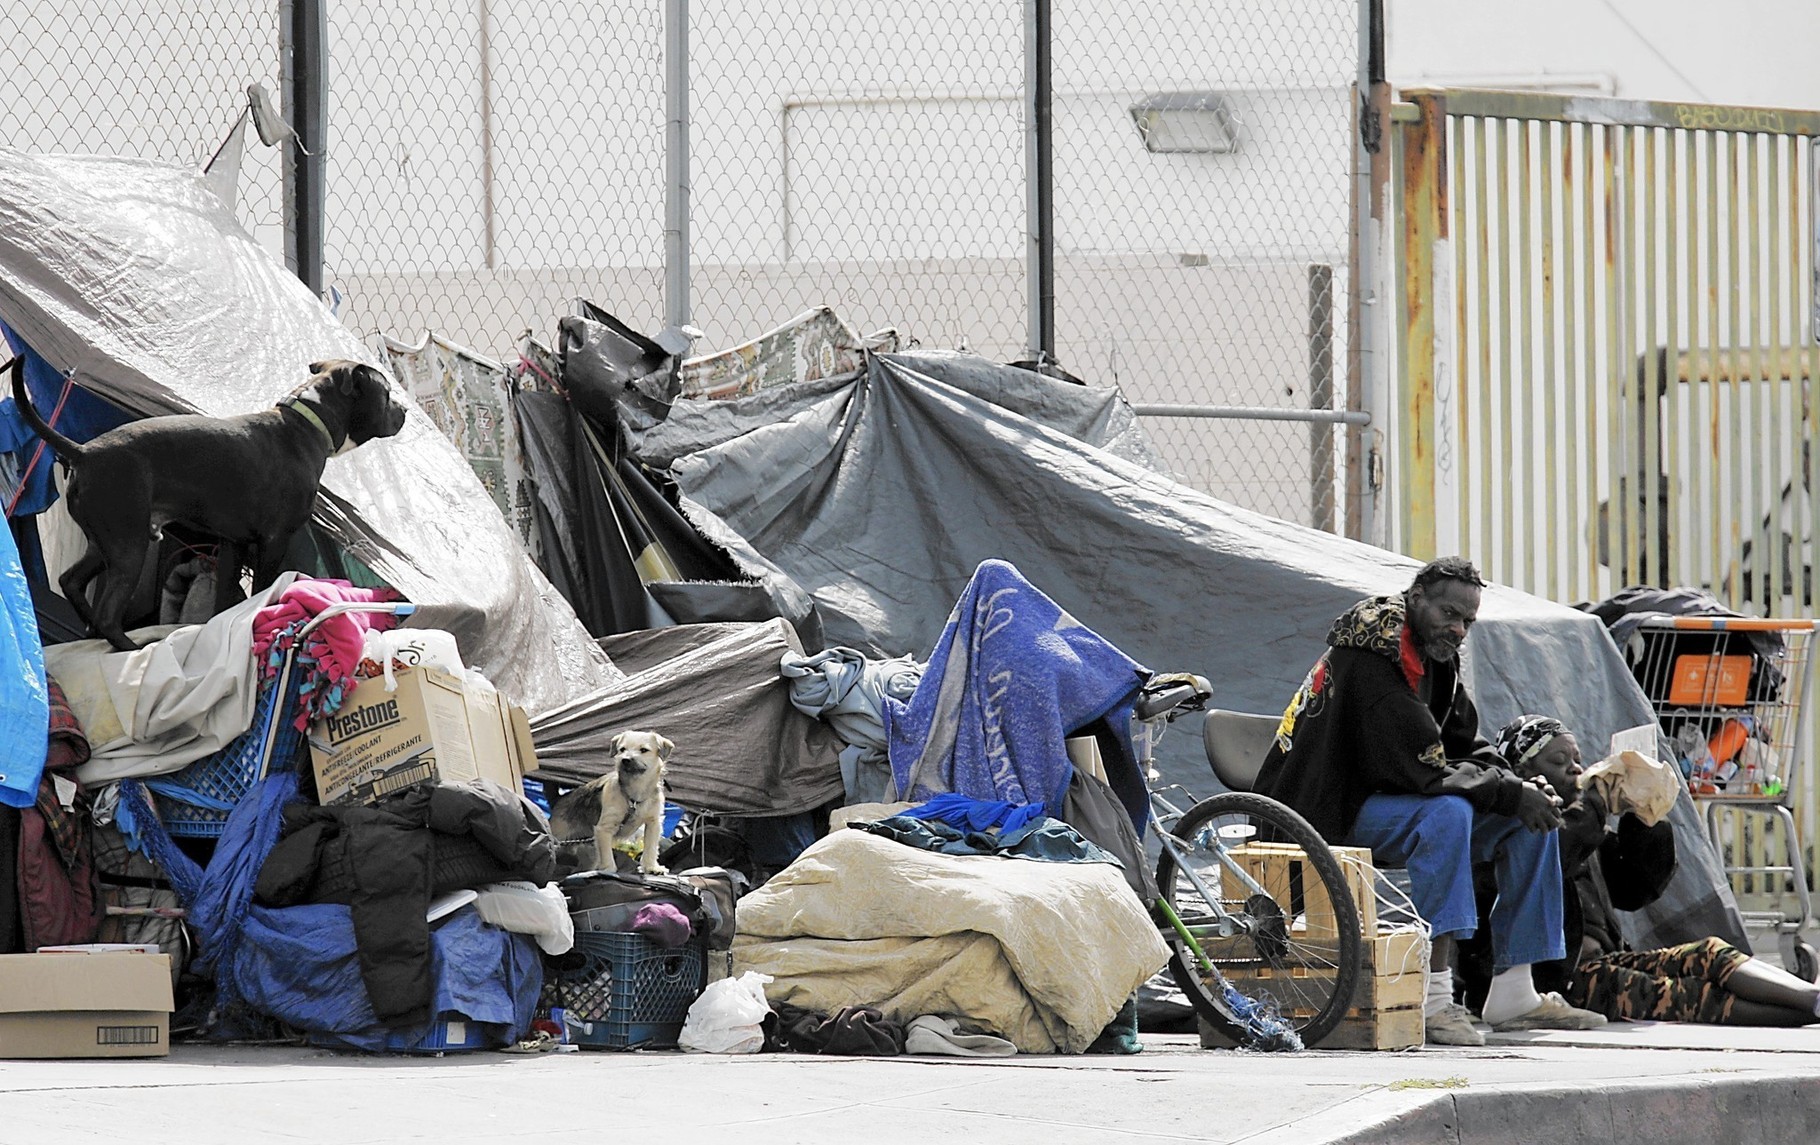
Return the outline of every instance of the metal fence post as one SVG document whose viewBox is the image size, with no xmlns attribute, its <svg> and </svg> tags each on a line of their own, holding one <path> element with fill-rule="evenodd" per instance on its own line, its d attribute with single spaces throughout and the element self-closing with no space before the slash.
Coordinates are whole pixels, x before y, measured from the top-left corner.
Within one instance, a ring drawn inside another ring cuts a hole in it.
<svg viewBox="0 0 1820 1145">
<path fill-rule="evenodd" d="M 1051 64 L 1052 40 L 1050 0 L 1025 0 L 1025 107 L 1027 211 L 1028 349 L 1031 359 L 1039 364 L 1056 360 L 1054 269 Z"/>
<path fill-rule="evenodd" d="M 1437 274 L 1448 271 L 1436 246 L 1448 239 L 1448 195 L 1445 99 L 1436 92 L 1412 92 L 1407 95 L 1418 111 L 1416 120 L 1404 126 L 1403 169 L 1397 174 L 1401 185 L 1403 306 L 1399 317 L 1403 330 L 1396 432 L 1396 482 L 1402 514 L 1398 548 L 1407 555 L 1427 561 L 1436 555 L 1435 389 L 1437 366 L 1437 322 L 1450 316 L 1437 314 Z"/>
<path fill-rule="evenodd" d="M 283 114 L 298 133 L 286 149 L 284 184 L 286 264 L 316 296 L 323 294 L 323 239 L 325 222 L 326 94 L 328 51 L 324 0 L 280 0 L 279 19 Z"/>
<path fill-rule="evenodd" d="M 1379 385 L 1382 363 L 1378 348 L 1381 315 L 1378 261 L 1382 199 L 1379 193 L 1388 167 L 1384 144 L 1388 109 L 1384 97 L 1383 0 L 1358 0 L 1356 63 L 1352 116 L 1352 177 L 1350 189 L 1350 275 L 1347 303 L 1347 333 L 1348 409 L 1383 416 Z M 1346 507 L 1343 531 L 1354 539 L 1376 541 L 1378 491 L 1375 441 L 1381 432 L 1367 427 L 1346 433 L 1345 465 Z"/>
<path fill-rule="evenodd" d="M 665 324 L 676 328 L 689 324 L 691 313 L 690 280 L 689 27 L 689 0 L 665 0 L 664 52 L 666 121 L 665 208 L 664 252 L 665 268 Z"/>
</svg>

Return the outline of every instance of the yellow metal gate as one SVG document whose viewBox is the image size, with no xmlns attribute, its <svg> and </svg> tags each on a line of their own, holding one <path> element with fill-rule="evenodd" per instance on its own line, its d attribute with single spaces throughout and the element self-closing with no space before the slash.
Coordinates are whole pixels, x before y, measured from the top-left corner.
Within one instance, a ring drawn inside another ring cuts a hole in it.
<svg viewBox="0 0 1820 1145">
<path fill-rule="evenodd" d="M 1811 604 L 1811 540 L 1820 521 L 1820 501 L 1809 497 L 1815 417 L 1809 380 L 1820 368 L 1813 328 L 1813 137 L 1820 133 L 1820 113 L 1451 89 L 1413 92 L 1392 110 L 1390 199 L 1395 399 L 1391 448 L 1391 545 L 1419 556 L 1443 550 L 1472 553 L 1495 579 L 1560 600 L 1595 598 L 1630 583 L 1701 584 L 1734 605 L 1766 611 Z"/>
</svg>

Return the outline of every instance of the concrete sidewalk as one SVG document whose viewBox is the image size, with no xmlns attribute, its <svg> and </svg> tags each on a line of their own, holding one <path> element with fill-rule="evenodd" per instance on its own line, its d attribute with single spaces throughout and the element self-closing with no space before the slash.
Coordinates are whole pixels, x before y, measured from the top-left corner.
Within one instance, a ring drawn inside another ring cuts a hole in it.
<svg viewBox="0 0 1820 1145">
<path fill-rule="evenodd" d="M 1593 1033 L 1504 1035 L 1483 1049 L 1426 1048 L 1400 1053 L 1312 1052 L 1284 1057 L 1201 1049 L 1194 1037 L 1146 1035 L 1144 1054 L 1117 1058 L 867 1059 L 780 1055 L 713 1057 L 672 1053 L 472 1054 L 441 1058 L 369 1057 L 289 1048 L 180 1046 L 165 1060 L 0 1062 L 0 1143 L 134 1142 L 138 1145 L 240 1145 L 259 1141 L 521 1143 L 549 1139 L 606 1140 L 631 1132 L 689 1144 L 721 1140 L 747 1145 L 866 1141 L 868 1145 L 922 1145 L 931 1139 L 975 1139 L 1005 1145 L 1176 1141 L 1338 1143 L 1646 1142 L 1650 1145 L 1820 1141 L 1820 1030 L 1770 1031 L 1636 1024 Z"/>
</svg>

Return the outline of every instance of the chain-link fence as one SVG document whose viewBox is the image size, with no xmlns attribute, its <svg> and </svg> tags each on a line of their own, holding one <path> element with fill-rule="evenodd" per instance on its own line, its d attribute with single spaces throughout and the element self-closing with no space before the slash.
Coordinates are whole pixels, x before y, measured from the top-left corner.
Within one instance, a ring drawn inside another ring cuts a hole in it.
<svg viewBox="0 0 1820 1145">
<path fill-rule="evenodd" d="M 1356 70 L 1357 12 L 1348 0 L 1291 0 L 1217 5 L 1167 0 L 1115 5 L 1074 2 L 1056 4 L 1054 31 L 1058 358 L 1089 382 L 1117 384 L 1134 402 L 1276 407 L 1345 406 L 1344 332 L 1350 151 L 1348 91 Z M 1295 520 L 1331 525 L 1334 500 L 1332 443 L 1343 435 L 1293 423 L 1172 417 L 1148 419 L 1147 427 L 1181 479 L 1239 504 Z M 1323 488 L 1311 488 L 1311 471 L 1327 475 Z"/>
<path fill-rule="evenodd" d="M 178 6 L 158 0 L 123 0 L 107 4 L 11 0 L 0 9 L 0 144 L 24 151 L 106 154 L 201 166 L 206 163 L 230 132 L 247 103 L 246 85 L 259 82 L 276 94 L 279 80 L 278 5 L 224 0 L 192 0 Z M 237 208 L 241 221 L 269 250 L 281 251 L 283 190 L 280 156 L 277 151 L 250 147 L 242 168 Z"/>
<path fill-rule="evenodd" d="M 862 333 L 890 326 L 927 346 L 968 349 L 1004 361 L 1021 356 L 1026 334 L 1023 5 L 1002 0 L 937 0 L 860 4 L 800 0 L 760 5 L 730 0 L 692 0 L 690 32 L 693 320 L 713 349 L 734 345 L 813 307 L 827 305 Z"/>
<path fill-rule="evenodd" d="M 706 352 L 737 345 L 814 307 L 829 306 L 860 333 L 895 327 L 902 341 L 1013 361 L 1031 353 L 1034 0 L 794 1 L 759 6 L 728 0 L 482 0 L 455 6 L 420 0 L 351 0 L 328 6 L 323 281 L 343 320 L 377 346 L 381 334 L 417 344 L 430 332 L 487 356 L 514 359 L 523 331 L 548 337 L 573 298 L 586 297 L 645 331 L 666 320 L 666 134 L 672 75 L 688 76 L 688 312 Z M 1349 166 L 1348 89 L 1355 68 L 1357 0 L 1252 0 L 1213 7 L 1187 0 L 1121 4 L 1053 3 L 1051 69 L 1054 333 L 1058 364 L 1093 385 L 1117 385 L 1138 405 L 1344 407 Z M 231 125 L 250 81 L 280 91 L 283 29 L 294 7 L 319 1 L 115 5 L 29 0 L 0 11 L 0 142 L 25 149 L 110 151 L 190 164 L 207 158 Z M 1146 423 L 1179 478 L 1250 508 L 1331 527 L 1341 432 L 1308 424 L 1153 415 Z M 284 197 L 277 151 L 249 147 L 240 215 L 274 251 L 282 248 Z M 687 12 L 686 70 L 666 67 L 666 22 Z"/>
<path fill-rule="evenodd" d="M 430 332 L 489 356 L 511 357 L 524 330 L 547 339 L 574 297 L 591 299 L 637 328 L 656 330 L 663 318 L 664 131 L 663 6 L 660 0 L 607 4 L 570 0 L 485 0 L 469 5 L 365 0 L 329 6 L 328 38 L 333 63 L 328 92 L 329 146 L 325 201 L 324 282 L 341 296 L 344 321 L 367 337 L 383 334 L 414 343 Z"/>
</svg>

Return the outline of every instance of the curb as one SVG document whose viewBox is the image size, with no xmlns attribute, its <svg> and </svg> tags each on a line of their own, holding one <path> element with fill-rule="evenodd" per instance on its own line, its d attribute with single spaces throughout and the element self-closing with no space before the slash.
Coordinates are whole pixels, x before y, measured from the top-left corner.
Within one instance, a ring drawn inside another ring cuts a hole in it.
<svg viewBox="0 0 1820 1145">
<path fill-rule="evenodd" d="M 1450 1091 L 1424 1098 L 1380 1090 L 1278 1128 L 1269 1135 L 1274 1139 L 1337 1145 L 1526 1145 L 1537 1142 L 1597 1142 L 1603 1145 L 1807 1145 L 1820 1140 L 1820 1073 L 1698 1073 L 1669 1079 L 1623 1080 L 1570 1086 L 1532 1083 Z"/>
</svg>

